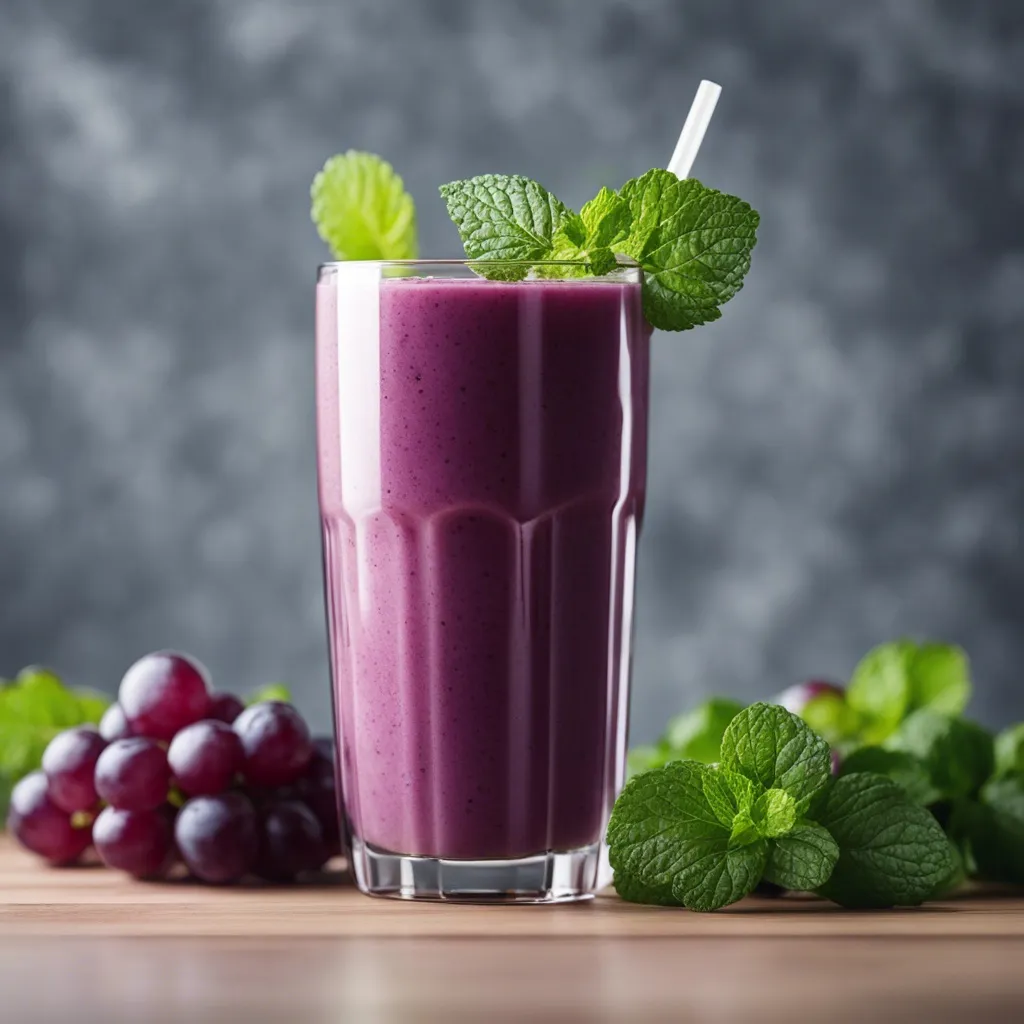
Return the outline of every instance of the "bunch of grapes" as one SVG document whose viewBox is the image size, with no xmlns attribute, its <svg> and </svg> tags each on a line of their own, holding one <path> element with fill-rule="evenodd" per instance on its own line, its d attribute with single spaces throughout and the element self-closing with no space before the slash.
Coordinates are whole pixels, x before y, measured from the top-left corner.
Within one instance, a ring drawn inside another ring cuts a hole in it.
<svg viewBox="0 0 1024 1024">
<path fill-rule="evenodd" d="M 53 739 L 44 753 L 41 770 L 22 778 L 12 793 L 7 828 L 28 849 L 58 866 L 75 862 L 91 844 L 106 865 L 142 879 L 163 878 L 180 858 L 193 876 L 210 883 L 231 883 L 251 874 L 273 881 L 291 881 L 304 872 L 318 870 L 340 847 L 331 741 L 312 739 L 305 722 L 292 705 L 272 700 L 245 707 L 234 694 L 211 693 L 204 668 L 188 656 L 167 651 L 147 655 L 130 667 L 119 686 L 118 701 L 109 708 L 98 727 L 71 728 Z"/>
</svg>

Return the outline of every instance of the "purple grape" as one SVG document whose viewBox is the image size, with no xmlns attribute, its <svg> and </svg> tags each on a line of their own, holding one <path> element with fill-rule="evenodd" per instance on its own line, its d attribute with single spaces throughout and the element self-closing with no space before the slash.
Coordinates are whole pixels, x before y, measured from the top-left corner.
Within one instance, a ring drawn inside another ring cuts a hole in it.
<svg viewBox="0 0 1024 1024">
<path fill-rule="evenodd" d="M 121 810 L 142 811 L 155 810 L 166 801 L 170 784 L 171 775 L 165 751 L 157 742 L 143 737 L 134 737 L 116 741 L 108 746 L 100 756 L 96 766 L 95 782 L 98 795 L 104 800 Z"/>
<path fill-rule="evenodd" d="M 250 801 L 239 792 L 229 792 L 214 796 L 199 796 L 187 802 L 178 814 L 174 829 L 177 848 L 192 874 L 206 882 L 222 884 L 238 881 L 252 869 L 258 855 L 259 841 L 256 814 Z"/>
<path fill-rule="evenodd" d="M 183 654 L 164 651 L 144 656 L 129 668 L 120 684 L 118 700 L 133 734 L 169 742 L 181 728 L 207 717 L 210 699 L 206 670 L 200 663 Z"/>
<path fill-rule="evenodd" d="M 260 815 L 260 849 L 255 871 L 262 878 L 273 881 L 290 881 L 303 872 L 318 870 L 329 857 L 318 820 L 310 808 L 298 801 L 288 800 L 269 805 Z"/>
<path fill-rule="evenodd" d="M 179 787 L 189 796 L 214 795 L 228 789 L 244 765 L 245 757 L 240 739 L 230 726 L 222 721 L 208 719 L 193 724 L 180 731 L 171 742 L 167 755 L 170 768 Z"/>
<path fill-rule="evenodd" d="M 214 693 L 211 698 L 210 707 L 206 717 L 219 720 L 230 725 L 237 719 L 244 709 L 245 705 L 236 695 L 228 693 Z"/>
<path fill-rule="evenodd" d="M 93 842 L 102 861 L 109 867 L 120 870 L 139 878 L 150 878 L 162 875 L 173 860 L 173 830 L 172 821 L 163 808 L 145 811 L 130 811 L 107 806 L 99 815 L 93 825 Z"/>
<path fill-rule="evenodd" d="M 296 796 L 309 807 L 319 821 L 325 842 L 331 855 L 340 853 L 340 834 L 336 780 L 330 741 L 317 740 L 314 744 L 314 753 L 304 774 L 295 786 Z"/>
<path fill-rule="evenodd" d="M 245 709 L 232 726 L 242 742 L 246 758 L 244 772 L 247 780 L 255 786 L 283 786 L 296 782 L 303 774 L 311 758 L 313 749 L 308 727 L 296 709 L 290 704 L 274 701 L 256 703 Z"/>
<path fill-rule="evenodd" d="M 840 697 L 844 695 L 844 688 L 838 684 L 821 680 L 811 680 L 788 687 L 774 699 L 774 703 L 781 705 L 793 714 L 801 715 L 806 706 L 812 699 L 825 695 L 834 695 Z"/>
<path fill-rule="evenodd" d="M 24 847 L 56 866 L 73 863 L 90 845 L 91 837 L 89 827 L 76 828 L 72 825 L 71 816 L 56 806 L 48 796 L 48 780 L 42 771 L 36 771 L 24 777 L 12 790 L 6 827 Z"/>
<path fill-rule="evenodd" d="M 132 733 L 123 711 L 118 703 L 113 703 L 105 711 L 99 723 L 99 732 L 103 739 L 107 742 L 130 737 Z"/>
<path fill-rule="evenodd" d="M 89 725 L 65 730 L 50 741 L 42 756 L 42 768 L 47 778 L 49 799 L 60 809 L 68 813 L 90 810 L 96 805 L 98 799 L 94 778 L 96 762 L 107 745 L 98 731 Z"/>
</svg>

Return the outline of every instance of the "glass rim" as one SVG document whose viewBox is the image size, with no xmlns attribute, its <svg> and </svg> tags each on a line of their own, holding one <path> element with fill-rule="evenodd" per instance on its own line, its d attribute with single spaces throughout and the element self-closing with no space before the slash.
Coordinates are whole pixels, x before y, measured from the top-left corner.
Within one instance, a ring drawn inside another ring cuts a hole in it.
<svg viewBox="0 0 1024 1024">
<path fill-rule="evenodd" d="M 504 259 L 500 260 L 461 258 L 440 258 L 436 259 L 417 258 L 413 259 L 335 260 L 321 261 L 317 267 L 318 271 L 350 267 L 400 267 L 410 268 L 436 266 L 473 268 L 479 265 L 490 267 L 588 267 L 589 261 L 580 259 L 574 260 L 546 260 Z M 599 280 L 619 271 L 638 271 L 642 269 L 638 263 L 630 257 L 616 255 L 616 269 L 604 275 L 594 275 L 590 277 L 576 280 Z"/>
</svg>

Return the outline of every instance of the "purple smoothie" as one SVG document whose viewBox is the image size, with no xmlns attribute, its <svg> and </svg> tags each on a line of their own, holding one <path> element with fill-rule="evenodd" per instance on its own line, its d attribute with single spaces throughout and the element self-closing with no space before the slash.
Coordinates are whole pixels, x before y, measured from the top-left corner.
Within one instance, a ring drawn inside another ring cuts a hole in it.
<svg viewBox="0 0 1024 1024">
<path fill-rule="evenodd" d="M 344 809 L 353 835 L 379 849 L 402 854 L 466 860 L 514 858 L 599 843 L 623 773 L 635 547 L 645 489 L 649 333 L 643 322 L 638 280 L 545 280 L 498 283 L 478 279 L 378 278 L 373 264 L 324 269 L 317 293 L 318 458 L 329 630 Z"/>
</svg>

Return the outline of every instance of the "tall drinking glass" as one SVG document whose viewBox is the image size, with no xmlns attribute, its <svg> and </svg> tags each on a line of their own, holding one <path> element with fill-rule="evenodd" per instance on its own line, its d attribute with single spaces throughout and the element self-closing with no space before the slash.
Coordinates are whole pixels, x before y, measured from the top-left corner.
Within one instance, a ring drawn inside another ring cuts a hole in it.
<svg viewBox="0 0 1024 1024">
<path fill-rule="evenodd" d="M 464 262 L 336 262 L 320 267 L 316 309 L 319 490 L 342 814 L 355 881 L 365 893 L 411 898 L 544 903 L 588 897 L 597 886 L 604 830 L 624 773 L 636 543 L 645 494 L 649 332 L 642 317 L 640 270 L 623 266 L 605 277 L 559 277 L 542 267 L 523 280 L 483 280 Z"/>
</svg>

